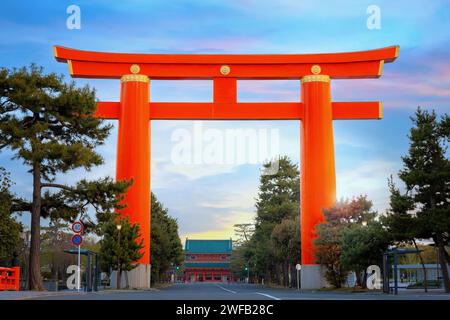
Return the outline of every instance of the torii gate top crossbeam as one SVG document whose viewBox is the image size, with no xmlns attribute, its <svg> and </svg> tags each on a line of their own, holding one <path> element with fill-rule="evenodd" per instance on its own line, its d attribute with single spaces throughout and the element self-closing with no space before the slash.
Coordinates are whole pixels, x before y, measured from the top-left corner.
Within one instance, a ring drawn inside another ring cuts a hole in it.
<svg viewBox="0 0 450 320">
<path fill-rule="evenodd" d="M 307 54 L 231 54 L 227 55 L 217 54 L 152 54 L 110 53 L 78 50 L 59 46 L 54 46 L 54 55 L 58 61 L 67 63 L 72 77 L 83 78 L 101 78 L 120 79 L 130 73 L 137 73 L 146 79 L 213 79 L 213 103 L 173 102 L 149 102 L 150 112 L 149 120 L 193 119 L 216 120 L 299 120 L 303 118 L 304 109 L 302 102 L 242 103 L 237 101 L 237 79 L 300 79 L 304 80 L 312 74 L 331 79 L 377 78 L 381 76 L 384 62 L 392 62 L 398 57 L 399 46 L 355 52 Z M 381 102 L 367 101 L 369 102 L 332 102 L 332 119 L 381 119 Z M 105 119 L 118 119 L 120 112 L 119 102 L 98 102 L 96 116 Z"/>
<path fill-rule="evenodd" d="M 59 62 L 68 62 L 70 72 L 73 77 L 88 78 L 119 78 L 123 75 L 128 73 L 132 64 L 139 64 L 140 68 L 139 74 L 147 75 L 153 79 L 211 79 L 217 77 L 229 77 L 245 79 L 298 79 L 311 73 L 311 67 L 316 64 L 320 64 L 322 74 L 328 75 L 333 79 L 370 78 L 378 78 L 381 74 L 384 62 L 392 62 L 398 57 L 399 46 L 393 46 L 372 50 L 353 52 L 306 54 L 170 54 L 147 54 L 113 53 L 86 51 L 68 48 L 60 46 L 54 46 L 54 55 Z"/>
</svg>

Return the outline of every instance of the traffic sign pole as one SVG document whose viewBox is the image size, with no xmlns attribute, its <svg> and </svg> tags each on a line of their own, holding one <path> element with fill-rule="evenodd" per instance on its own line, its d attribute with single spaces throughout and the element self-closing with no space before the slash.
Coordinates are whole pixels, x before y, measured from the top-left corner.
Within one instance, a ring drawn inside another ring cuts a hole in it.
<svg viewBox="0 0 450 320">
<path fill-rule="evenodd" d="M 81 261 L 80 256 L 80 245 L 78 245 L 78 270 L 77 270 L 78 272 L 77 279 L 78 277 L 77 282 L 77 290 L 79 293 L 80 289 L 80 284 L 81 276 L 80 274 L 81 270 L 80 259 Z"/>
<path fill-rule="evenodd" d="M 81 233 L 82 233 L 84 228 L 83 224 L 79 221 L 77 221 L 72 224 L 72 230 L 75 234 L 72 237 L 72 244 L 78 247 L 78 260 L 77 281 L 77 289 L 78 293 L 80 291 L 81 277 L 81 251 L 80 253 L 81 248 L 81 244 L 83 240 Z"/>
</svg>

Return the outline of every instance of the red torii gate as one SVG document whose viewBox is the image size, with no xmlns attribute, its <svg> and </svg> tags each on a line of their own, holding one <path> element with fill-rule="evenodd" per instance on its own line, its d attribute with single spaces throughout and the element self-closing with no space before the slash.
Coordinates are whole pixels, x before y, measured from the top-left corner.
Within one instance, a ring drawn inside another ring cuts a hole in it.
<svg viewBox="0 0 450 320">
<path fill-rule="evenodd" d="M 71 77 L 121 79 L 120 102 L 98 102 L 96 116 L 100 118 L 119 120 L 116 179 L 121 180 L 133 178 L 134 182 L 125 196 L 126 207 L 122 214 L 129 216 L 131 223 L 139 223 L 145 247 L 144 254 L 137 264 L 150 266 L 150 120 L 301 120 L 301 226 L 302 288 L 313 288 L 322 286 L 319 269 L 315 262 L 313 243 L 315 226 L 323 220 L 322 210 L 334 205 L 336 188 L 333 131 L 332 120 L 359 119 L 381 119 L 382 113 L 381 102 L 331 102 L 330 79 L 377 78 L 381 76 L 384 63 L 392 62 L 398 57 L 399 47 L 394 46 L 373 50 L 341 53 L 269 55 L 265 54 L 247 55 L 179 54 L 145 54 L 111 53 L 85 51 L 55 46 L 54 55 L 57 60 L 68 64 Z M 301 79 L 301 102 L 243 103 L 237 101 L 237 79 Z M 213 103 L 184 102 L 151 102 L 149 98 L 150 79 L 213 79 Z M 149 287 L 147 268 L 138 277 L 135 287 Z"/>
</svg>

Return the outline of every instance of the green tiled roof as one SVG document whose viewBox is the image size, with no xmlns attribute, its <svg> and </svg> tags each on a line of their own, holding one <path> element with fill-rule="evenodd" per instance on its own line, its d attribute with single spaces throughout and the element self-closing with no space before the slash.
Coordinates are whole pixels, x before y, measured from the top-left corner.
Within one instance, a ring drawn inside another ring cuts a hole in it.
<svg viewBox="0 0 450 320">
<path fill-rule="evenodd" d="M 187 268 L 230 268 L 230 263 L 214 263 L 202 262 L 200 263 L 185 263 L 184 267 Z"/>
<path fill-rule="evenodd" d="M 226 240 L 196 240 L 186 239 L 185 248 L 185 252 L 190 253 L 231 253 L 232 249 L 232 239 Z"/>
</svg>

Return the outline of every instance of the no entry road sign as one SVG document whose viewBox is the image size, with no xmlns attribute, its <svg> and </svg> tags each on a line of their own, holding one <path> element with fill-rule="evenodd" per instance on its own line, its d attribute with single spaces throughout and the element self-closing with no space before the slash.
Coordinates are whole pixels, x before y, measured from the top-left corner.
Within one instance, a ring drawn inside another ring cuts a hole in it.
<svg viewBox="0 0 450 320">
<path fill-rule="evenodd" d="M 78 246 L 78 247 L 82 244 L 83 240 L 82 236 L 80 234 L 76 234 L 72 236 L 72 243 L 74 246 Z"/>
</svg>

